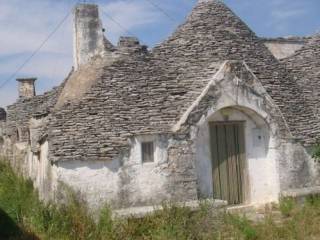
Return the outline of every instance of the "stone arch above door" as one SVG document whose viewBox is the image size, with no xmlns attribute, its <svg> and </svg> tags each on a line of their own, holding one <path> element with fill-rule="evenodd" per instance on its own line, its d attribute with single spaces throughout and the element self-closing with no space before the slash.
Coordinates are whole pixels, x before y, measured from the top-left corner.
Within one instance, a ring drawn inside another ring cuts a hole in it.
<svg viewBox="0 0 320 240">
<path fill-rule="evenodd" d="M 205 198 L 214 196 L 214 176 L 213 171 L 214 166 L 211 146 L 210 133 L 210 124 L 219 123 L 231 123 L 242 122 L 244 127 L 244 132 L 245 162 L 242 185 L 244 186 L 243 192 L 244 198 L 242 203 L 256 203 L 276 201 L 280 190 L 279 183 L 279 175 L 277 165 L 277 146 L 278 142 L 277 135 L 273 132 L 274 130 L 267 121 L 266 115 L 262 116 L 252 109 L 242 106 L 228 106 L 212 112 L 200 121 L 194 129 L 193 137 L 195 142 L 196 160 L 196 164 L 198 180 L 198 188 L 199 196 Z"/>
</svg>

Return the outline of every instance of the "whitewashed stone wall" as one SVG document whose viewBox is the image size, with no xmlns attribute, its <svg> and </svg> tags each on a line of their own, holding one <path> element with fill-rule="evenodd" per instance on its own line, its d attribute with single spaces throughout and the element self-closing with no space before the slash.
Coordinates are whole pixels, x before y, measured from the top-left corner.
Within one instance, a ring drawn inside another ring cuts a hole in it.
<svg viewBox="0 0 320 240">
<path fill-rule="evenodd" d="M 248 175 L 247 182 L 245 179 L 245 188 L 247 192 L 246 201 L 248 203 L 257 203 L 262 204 L 268 202 L 277 201 L 280 193 L 279 170 L 277 164 L 277 150 L 278 146 L 276 137 L 271 132 L 266 122 L 254 112 L 247 109 L 236 107 L 228 109 L 230 121 L 245 121 L 245 135 L 246 171 Z M 221 111 L 217 111 L 204 121 L 206 122 L 201 123 L 197 137 L 197 165 L 199 186 L 201 195 L 205 197 L 212 197 L 213 184 L 212 181 L 212 164 L 210 148 L 210 140 L 208 122 L 213 121 L 225 121 L 224 117 L 221 113 Z"/>
<path fill-rule="evenodd" d="M 75 190 L 79 192 L 89 203 L 92 208 L 97 208 L 106 203 L 110 204 L 116 208 L 136 206 L 141 206 L 158 204 L 164 201 L 173 199 L 174 195 L 172 188 L 180 189 L 183 187 L 175 186 L 174 180 L 180 181 L 174 178 L 170 165 L 177 164 L 175 159 L 169 160 L 169 155 L 168 150 L 174 147 L 178 142 L 163 135 L 145 135 L 130 139 L 131 150 L 128 156 L 125 155 L 111 161 L 107 161 L 103 162 L 99 161 L 62 161 L 57 163 L 55 169 L 58 181 L 66 183 Z M 142 163 L 141 142 L 153 140 L 155 148 L 154 157 L 154 162 Z M 197 199 L 195 186 L 192 196 L 185 190 L 184 194 L 186 198 Z M 184 198 L 180 196 L 182 201 Z"/>
</svg>

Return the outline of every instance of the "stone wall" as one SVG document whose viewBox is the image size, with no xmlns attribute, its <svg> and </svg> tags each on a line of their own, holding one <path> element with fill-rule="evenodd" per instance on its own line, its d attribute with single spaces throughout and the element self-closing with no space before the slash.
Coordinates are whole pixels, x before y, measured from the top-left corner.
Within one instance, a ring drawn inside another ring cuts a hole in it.
<svg viewBox="0 0 320 240">
<path fill-rule="evenodd" d="M 287 141 L 281 143 L 279 151 L 280 155 L 278 158 L 282 160 L 279 161 L 280 175 L 280 185 L 282 191 L 293 189 L 298 189 L 306 187 L 317 186 L 319 183 L 319 165 L 311 157 L 307 150 L 298 143 L 294 141 Z"/>
<path fill-rule="evenodd" d="M 151 206 L 156 204 L 160 204 L 164 201 L 187 201 L 197 199 L 195 168 L 193 153 L 190 142 L 186 140 L 185 136 L 173 137 L 162 135 L 148 136 L 154 139 L 155 147 L 155 161 L 148 163 L 142 163 L 140 149 L 140 137 L 132 139 L 130 152 L 121 156 L 111 161 L 76 161 L 59 162 L 55 165 L 57 166 L 56 171 L 58 181 L 64 182 L 80 193 L 89 203 L 92 208 L 97 208 L 102 206 L 103 204 L 108 203 L 114 208 L 123 208 L 137 206 Z"/>
</svg>

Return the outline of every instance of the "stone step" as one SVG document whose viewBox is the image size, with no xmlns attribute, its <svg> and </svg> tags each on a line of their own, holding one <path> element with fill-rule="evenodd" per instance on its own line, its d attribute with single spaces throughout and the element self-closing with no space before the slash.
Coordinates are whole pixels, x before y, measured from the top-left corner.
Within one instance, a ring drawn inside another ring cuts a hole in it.
<svg viewBox="0 0 320 240">
<path fill-rule="evenodd" d="M 149 214 L 151 214 L 155 211 L 161 210 L 163 209 L 163 205 L 157 205 L 153 206 L 135 207 L 121 209 L 113 211 L 113 218 L 126 218 L 130 217 L 139 218 L 143 217 Z M 202 203 L 203 204 L 208 204 L 209 208 L 220 209 L 226 206 L 228 202 L 221 200 L 217 200 L 207 199 L 209 200 L 205 200 L 197 201 L 199 200 L 185 202 L 175 203 L 171 205 L 173 206 L 188 207 L 192 209 L 193 210 L 198 210 Z M 170 202 L 169 205 L 170 207 Z"/>
</svg>

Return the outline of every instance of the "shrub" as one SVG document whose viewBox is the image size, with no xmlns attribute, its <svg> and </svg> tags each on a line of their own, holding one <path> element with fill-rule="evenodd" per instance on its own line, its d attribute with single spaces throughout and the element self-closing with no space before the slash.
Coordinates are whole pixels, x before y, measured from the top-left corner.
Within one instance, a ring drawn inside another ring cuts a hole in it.
<svg viewBox="0 0 320 240">
<path fill-rule="evenodd" d="M 312 149 L 312 156 L 316 161 L 320 161 L 320 144 L 315 145 Z"/>
<path fill-rule="evenodd" d="M 232 225 L 236 226 L 237 228 L 242 234 L 246 240 L 254 240 L 258 238 L 257 232 L 248 219 L 244 216 L 233 215 L 229 215 L 229 219 L 230 219 Z"/>
<path fill-rule="evenodd" d="M 286 198 L 282 198 L 280 201 L 279 208 L 283 216 L 288 217 L 290 216 L 292 212 L 295 207 L 295 200 L 293 198 L 289 198 L 290 197 Z"/>
<path fill-rule="evenodd" d="M 33 189 L 31 182 L 15 175 L 10 167 L 0 163 L 0 239 L 24 240 L 28 239 L 59 240 L 108 240 L 137 239 L 145 240 L 152 239 L 156 240 L 185 239 L 205 239 L 209 240 L 220 239 L 271 240 L 276 239 L 320 239 L 319 223 L 320 219 L 320 196 L 309 196 L 304 206 L 298 205 L 292 198 L 285 198 L 280 201 L 279 209 L 284 217 L 276 218 L 271 211 L 265 213 L 265 220 L 258 222 L 249 221 L 245 216 L 226 214 L 223 210 L 218 211 L 205 202 L 200 205 L 200 209 L 195 211 L 183 206 L 178 206 L 174 204 L 163 204 L 163 210 L 159 210 L 142 218 L 113 219 L 111 211 L 107 205 L 101 209 L 98 218 L 94 220 L 85 201 L 81 200 L 73 191 L 66 187 L 66 201 L 59 205 L 52 203 L 45 204 L 40 201 L 37 194 Z M 5 212 L 1 213 L 1 207 Z"/>
</svg>

